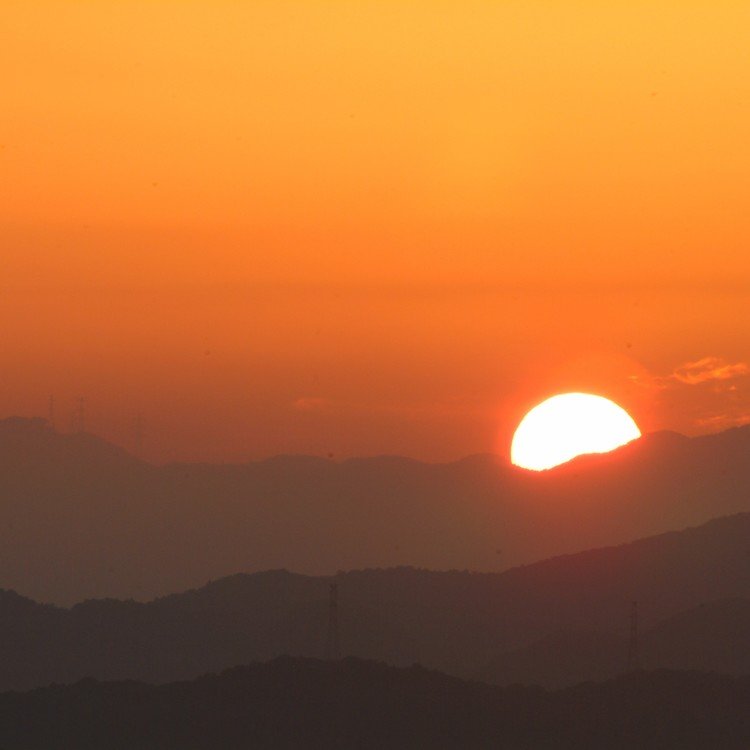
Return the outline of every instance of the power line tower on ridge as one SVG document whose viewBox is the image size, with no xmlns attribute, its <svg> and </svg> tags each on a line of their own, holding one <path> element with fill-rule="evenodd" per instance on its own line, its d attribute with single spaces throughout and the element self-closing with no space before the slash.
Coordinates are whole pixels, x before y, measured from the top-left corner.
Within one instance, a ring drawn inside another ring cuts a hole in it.
<svg viewBox="0 0 750 750">
<path fill-rule="evenodd" d="M 338 583 L 331 583 L 329 587 L 329 603 L 328 624 L 326 648 L 326 658 L 329 660 L 338 660 L 340 656 L 339 626 L 338 617 Z"/>
<path fill-rule="evenodd" d="M 638 605 L 637 601 L 633 601 L 631 605 L 630 618 L 630 628 L 627 661 L 627 671 L 630 672 L 640 670 L 639 646 L 638 641 Z"/>
</svg>

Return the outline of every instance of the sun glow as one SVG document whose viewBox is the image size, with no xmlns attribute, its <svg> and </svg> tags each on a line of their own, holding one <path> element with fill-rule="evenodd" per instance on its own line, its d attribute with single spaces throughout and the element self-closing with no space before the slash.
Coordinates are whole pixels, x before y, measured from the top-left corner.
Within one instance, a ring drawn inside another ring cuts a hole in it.
<svg viewBox="0 0 750 750">
<path fill-rule="evenodd" d="M 526 414 L 515 432 L 511 447 L 511 462 L 519 467 L 538 471 L 551 468 L 583 454 L 608 452 L 641 436 L 641 432 L 635 422 L 625 410 L 610 400 L 596 395 L 581 393 L 567 393 L 554 396 L 537 405 Z"/>
</svg>

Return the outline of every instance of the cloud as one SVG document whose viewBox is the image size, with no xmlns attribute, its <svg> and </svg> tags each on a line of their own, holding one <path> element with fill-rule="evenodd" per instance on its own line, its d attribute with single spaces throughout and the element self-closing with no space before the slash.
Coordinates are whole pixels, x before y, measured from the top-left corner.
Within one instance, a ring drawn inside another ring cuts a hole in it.
<svg viewBox="0 0 750 750">
<path fill-rule="evenodd" d="M 696 385 L 710 381 L 726 381 L 750 374 L 750 366 L 743 362 L 731 364 L 718 357 L 705 357 L 697 361 L 685 363 L 675 369 L 669 379 L 688 385 Z"/>
<path fill-rule="evenodd" d="M 730 363 L 720 357 L 706 356 L 701 359 L 679 365 L 668 375 L 631 374 L 628 378 L 635 384 L 643 387 L 661 390 L 672 389 L 684 386 L 693 386 L 708 383 L 722 384 L 721 391 L 736 391 L 738 386 L 726 382 L 750 375 L 750 365 L 744 362 Z"/>
<path fill-rule="evenodd" d="M 707 429 L 715 429 L 726 430 L 732 427 L 743 427 L 750 423 L 750 414 L 746 413 L 740 414 L 718 414 L 708 417 L 698 417 L 695 421 L 696 426 Z"/>
<path fill-rule="evenodd" d="M 700 417 L 695 420 L 696 425 L 706 428 L 717 428 L 726 429 L 730 427 L 738 427 L 750 424 L 750 413 L 745 413 L 736 415 L 728 414 L 723 414 L 704 417 Z"/>
</svg>

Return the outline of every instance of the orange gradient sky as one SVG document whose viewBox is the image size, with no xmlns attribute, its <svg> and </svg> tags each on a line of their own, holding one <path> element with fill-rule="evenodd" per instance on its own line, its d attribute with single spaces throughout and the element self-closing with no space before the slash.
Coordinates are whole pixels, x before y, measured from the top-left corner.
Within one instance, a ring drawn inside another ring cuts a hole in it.
<svg viewBox="0 0 750 750">
<path fill-rule="evenodd" d="M 48 394 L 56 394 L 58 426 L 67 429 L 76 397 L 86 396 L 88 428 L 127 446 L 136 413 L 144 414 L 146 456 L 156 459 L 243 460 L 287 451 L 344 456 L 387 452 L 439 460 L 481 451 L 506 450 L 514 427 L 529 407 L 556 391 L 589 390 L 614 399 L 631 413 L 644 431 L 666 428 L 696 434 L 750 421 L 750 217 L 748 202 L 750 110 L 749 5 L 744 2 L 389 2 L 174 0 L 4 1 L 1 17 L 0 207 L 2 270 L 0 281 L 0 414 L 46 415 Z"/>
</svg>

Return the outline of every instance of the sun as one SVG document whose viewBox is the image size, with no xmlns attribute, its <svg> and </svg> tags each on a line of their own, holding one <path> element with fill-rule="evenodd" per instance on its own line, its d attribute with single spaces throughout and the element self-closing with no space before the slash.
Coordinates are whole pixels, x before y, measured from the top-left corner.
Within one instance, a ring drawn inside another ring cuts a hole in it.
<svg viewBox="0 0 750 750">
<path fill-rule="evenodd" d="M 641 436 L 641 432 L 633 419 L 625 410 L 609 399 L 595 395 L 583 393 L 566 393 L 553 396 L 539 404 L 529 411 L 516 429 L 511 446 L 511 462 L 517 466 L 537 471 L 551 468 L 583 454 L 608 452 Z"/>
</svg>

